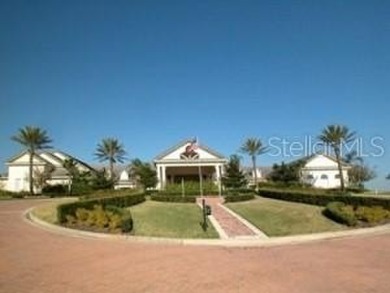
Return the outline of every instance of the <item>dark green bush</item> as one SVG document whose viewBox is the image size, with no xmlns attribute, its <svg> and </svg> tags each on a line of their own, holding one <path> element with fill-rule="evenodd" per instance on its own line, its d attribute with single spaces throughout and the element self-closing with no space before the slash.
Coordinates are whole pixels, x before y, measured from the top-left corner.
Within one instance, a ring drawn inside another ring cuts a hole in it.
<svg viewBox="0 0 390 293">
<path fill-rule="evenodd" d="M 265 182 L 259 182 L 258 184 L 258 188 L 285 188 L 304 189 L 313 189 L 311 185 L 306 184 L 297 182 L 283 182 L 267 181 Z"/>
<path fill-rule="evenodd" d="M 14 192 L 10 193 L 12 198 L 15 199 L 21 199 L 29 195 L 29 193 L 25 192 Z"/>
<path fill-rule="evenodd" d="M 185 197 L 174 195 L 154 194 L 156 195 L 151 195 L 151 200 L 163 202 L 167 202 L 186 203 L 195 203 L 196 201 L 196 197 L 194 196 L 185 196 Z"/>
<path fill-rule="evenodd" d="M 267 189 L 263 188 L 258 191 L 260 196 L 276 199 L 289 201 L 310 204 L 314 205 L 325 206 L 329 203 L 335 201 L 342 202 L 348 205 L 357 206 L 381 206 L 386 209 L 390 211 L 390 199 L 386 198 L 382 198 L 363 196 L 353 196 L 342 194 L 330 194 L 312 193 L 312 191 L 307 191 L 307 192 L 300 190 L 300 191 L 276 189 Z"/>
<path fill-rule="evenodd" d="M 14 192 L 3 190 L 0 189 L 0 198 L 10 198 L 19 199 L 23 198 L 27 196 L 29 196 L 29 192 L 25 191 L 18 192 Z"/>
<path fill-rule="evenodd" d="M 121 231 L 125 233 L 131 232 L 133 228 L 133 220 L 131 214 L 129 210 L 123 210 L 122 216 Z"/>
<path fill-rule="evenodd" d="M 255 198 L 255 195 L 253 194 L 241 194 L 237 195 L 231 195 L 225 196 L 225 202 L 235 202 L 246 201 L 251 200 Z"/>
<path fill-rule="evenodd" d="M 83 208 L 89 210 L 93 209 L 94 205 L 101 205 L 104 210 L 106 206 L 113 206 L 121 208 L 127 207 L 138 204 L 146 200 L 144 194 L 136 194 L 132 195 L 113 197 L 99 198 L 95 199 L 80 201 L 69 203 L 62 204 L 57 207 L 57 218 L 59 223 L 63 223 L 66 222 L 66 217 L 67 215 L 71 216 L 75 216 L 76 210 L 79 208 Z"/>
<path fill-rule="evenodd" d="M 42 194 L 51 196 L 52 197 L 68 195 L 68 186 L 59 184 L 55 184 L 57 185 L 48 185 L 43 187 L 42 190 Z"/>
<path fill-rule="evenodd" d="M 339 223 L 348 225 L 349 226 L 356 226 L 358 223 L 357 216 L 356 218 L 355 213 L 353 207 L 342 202 L 331 202 L 329 203 L 328 203 L 325 210 L 324 211 L 324 215 L 325 215 L 331 219 Z"/>
<path fill-rule="evenodd" d="M 255 190 L 254 189 L 246 188 L 239 188 L 235 189 L 228 189 L 224 191 L 224 194 L 228 196 L 231 195 L 241 195 L 254 194 L 255 192 Z"/>
<path fill-rule="evenodd" d="M 200 194 L 200 182 L 188 181 L 184 183 L 184 190 L 185 196 L 199 196 Z M 174 183 L 172 184 L 168 184 L 166 185 L 164 190 L 159 193 L 162 194 L 172 196 L 176 195 L 181 197 L 183 192 L 183 188 L 182 184 L 178 183 Z M 203 194 L 206 195 L 218 195 L 218 189 L 217 185 L 213 182 L 209 180 L 205 180 L 207 181 L 203 181 L 202 186 Z"/>
</svg>

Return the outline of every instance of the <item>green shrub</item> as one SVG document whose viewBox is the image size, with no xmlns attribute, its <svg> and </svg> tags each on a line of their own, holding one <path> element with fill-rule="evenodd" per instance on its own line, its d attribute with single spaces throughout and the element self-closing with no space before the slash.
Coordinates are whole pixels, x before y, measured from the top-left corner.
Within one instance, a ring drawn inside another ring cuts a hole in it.
<svg viewBox="0 0 390 293">
<path fill-rule="evenodd" d="M 93 192 L 93 189 L 91 185 L 86 182 L 83 181 L 79 182 L 77 181 L 72 184 L 72 195 L 79 196 L 90 194 Z"/>
<path fill-rule="evenodd" d="M 124 189 L 120 189 L 116 190 L 112 189 L 105 189 L 93 191 L 92 193 L 81 196 L 83 200 L 92 199 L 105 198 L 110 197 L 114 197 L 132 195 L 139 194 L 142 192 L 141 191 L 137 189 L 133 189 L 128 188 Z"/>
<path fill-rule="evenodd" d="M 390 211 L 387 210 L 380 206 L 366 207 L 368 206 L 361 206 L 356 209 L 355 213 L 356 217 L 360 220 L 368 223 L 371 224 L 379 223 L 386 220 L 390 218 Z"/>
<path fill-rule="evenodd" d="M 24 191 L 18 192 L 14 192 L 3 190 L 0 189 L 0 198 L 10 198 L 19 199 L 24 198 L 24 197 L 29 195 L 29 192 Z"/>
<path fill-rule="evenodd" d="M 69 203 L 62 204 L 57 207 L 57 213 L 58 223 L 62 223 L 66 222 L 66 215 L 75 216 L 76 210 L 82 208 L 89 210 L 93 209 L 95 205 L 101 205 L 104 210 L 106 206 L 113 206 L 121 208 L 127 207 L 138 204 L 145 201 L 145 197 L 144 194 L 133 194 L 135 195 L 120 196 L 116 197 L 96 198 L 98 199 L 85 200 Z"/>
<path fill-rule="evenodd" d="M 151 200 L 163 202 L 167 202 L 186 203 L 195 203 L 196 201 L 196 197 L 194 196 L 186 196 L 184 197 L 175 195 L 171 196 L 173 195 L 154 194 L 156 195 L 151 195 Z"/>
<path fill-rule="evenodd" d="M 125 233 L 132 231 L 133 227 L 133 220 L 130 211 L 126 210 L 123 210 L 121 226 L 121 231 Z"/>
<path fill-rule="evenodd" d="M 371 197 L 361 196 L 353 196 L 342 194 L 330 194 L 322 193 L 322 194 L 318 192 L 314 193 L 310 190 L 306 191 L 299 190 L 301 191 L 279 189 L 261 188 L 258 192 L 260 196 L 276 199 L 289 201 L 309 204 L 322 206 L 326 206 L 328 203 L 336 201 L 346 203 L 344 204 L 355 206 L 381 206 L 386 209 L 390 211 L 390 199 L 386 198 Z"/>
<path fill-rule="evenodd" d="M 224 193 L 226 196 L 233 195 L 243 195 L 254 194 L 255 192 L 255 190 L 250 188 L 238 188 L 236 189 L 228 189 L 224 191 Z"/>
<path fill-rule="evenodd" d="M 55 184 L 57 185 L 48 185 L 43 187 L 42 190 L 42 194 L 51 196 L 52 197 L 59 196 L 63 196 L 68 194 L 68 186 L 59 184 Z"/>
<path fill-rule="evenodd" d="M 88 210 L 83 208 L 78 208 L 75 213 L 76 217 L 66 215 L 67 222 L 66 223 L 71 226 L 75 226 L 76 228 L 80 228 L 93 230 L 114 232 L 120 230 L 122 232 L 126 233 L 130 232 L 133 228 L 133 220 L 130 211 L 121 208 L 113 207 L 112 206 L 104 208 L 100 205 L 95 205 L 92 209 Z"/>
<path fill-rule="evenodd" d="M 11 197 L 14 199 L 20 199 L 25 198 L 23 197 L 30 195 L 25 192 L 14 192 L 16 193 L 11 193 Z"/>
<path fill-rule="evenodd" d="M 253 194 L 243 194 L 239 195 L 231 195 L 225 196 L 225 201 L 226 203 L 231 202 L 235 202 L 246 201 L 251 200 L 255 198 L 255 195 Z"/>
<path fill-rule="evenodd" d="M 353 207 L 345 204 L 346 203 L 340 202 L 332 202 L 328 204 L 327 205 L 325 211 L 324 209 L 324 214 L 331 219 L 339 223 L 348 225 L 349 226 L 356 226 L 358 222 L 356 217 L 354 211 Z"/>
<path fill-rule="evenodd" d="M 109 215 L 110 219 L 109 222 L 109 226 L 110 230 L 115 230 L 121 228 L 122 223 L 122 219 L 120 215 L 118 214 L 110 213 Z"/>
<path fill-rule="evenodd" d="M 89 211 L 87 209 L 83 208 L 78 208 L 75 213 L 76 219 L 80 221 L 86 221 L 88 219 L 89 215 Z M 67 217 L 71 217 L 73 216 L 67 215 Z"/>
<path fill-rule="evenodd" d="M 172 196 L 176 195 L 178 196 L 182 196 L 183 192 L 183 185 L 179 183 L 174 183 L 170 184 L 167 184 L 164 189 L 165 190 L 160 192 L 160 194 L 162 194 Z M 186 196 L 199 196 L 200 194 L 200 183 L 198 182 L 192 181 L 188 181 L 184 183 L 184 192 Z M 204 196 L 205 195 L 217 195 L 219 194 L 218 187 L 215 183 L 209 180 L 207 180 L 202 182 L 202 187 Z"/>
<path fill-rule="evenodd" d="M 324 214 L 330 218 L 338 222 L 352 226 L 358 225 L 360 221 L 370 224 L 377 224 L 385 221 L 390 219 L 390 211 L 387 210 L 380 206 L 371 206 L 373 207 L 365 206 L 360 206 L 356 208 L 350 205 L 340 202 L 330 202 L 326 207 Z"/>
</svg>

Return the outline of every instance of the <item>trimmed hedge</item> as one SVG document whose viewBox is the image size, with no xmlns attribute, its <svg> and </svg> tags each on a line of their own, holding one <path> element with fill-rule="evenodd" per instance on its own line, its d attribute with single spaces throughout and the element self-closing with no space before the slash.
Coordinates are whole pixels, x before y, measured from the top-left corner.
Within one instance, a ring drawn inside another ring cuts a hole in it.
<svg viewBox="0 0 390 293">
<path fill-rule="evenodd" d="M 164 191 L 166 190 L 158 192 L 159 195 L 166 196 L 170 196 L 183 197 L 183 195 L 181 191 L 180 192 L 176 191 Z M 185 197 L 193 197 L 200 196 L 200 191 L 198 190 L 196 191 L 186 191 L 185 193 Z M 216 191 L 210 191 L 208 192 L 204 192 L 204 195 L 211 196 L 218 196 L 220 192 Z"/>
<path fill-rule="evenodd" d="M 162 194 L 170 196 L 182 196 L 183 191 L 183 187 L 182 184 L 178 183 L 174 183 L 172 184 L 167 184 L 164 189 L 164 190 L 159 192 L 159 194 Z M 184 190 L 185 196 L 199 196 L 200 194 L 200 183 L 198 182 L 188 181 L 184 183 Z M 202 184 L 203 194 L 206 195 L 218 195 L 218 190 L 217 185 L 213 182 L 209 180 L 205 180 Z"/>
<path fill-rule="evenodd" d="M 51 197 L 53 197 L 60 196 L 60 197 L 68 194 L 68 187 L 64 185 L 58 184 L 54 185 L 48 185 L 42 188 L 42 193 Z"/>
<path fill-rule="evenodd" d="M 185 196 L 185 197 L 174 195 L 164 195 L 159 194 L 155 195 L 151 195 L 151 200 L 163 202 L 167 202 L 184 203 L 195 203 L 196 201 L 196 197 L 194 196 Z"/>
<path fill-rule="evenodd" d="M 132 206 L 141 203 L 145 201 L 145 197 L 144 194 L 138 194 L 134 195 L 100 198 L 89 200 L 80 201 L 69 203 L 62 204 L 57 207 L 57 215 L 58 223 L 62 224 L 66 222 L 66 216 L 75 216 L 76 210 L 82 208 L 89 210 L 93 209 L 95 205 L 100 205 L 104 208 L 107 206 L 113 206 L 121 208 Z"/>
<path fill-rule="evenodd" d="M 314 194 L 310 192 L 299 191 L 295 191 L 272 189 L 267 189 L 263 188 L 258 191 L 259 195 L 264 197 L 282 200 L 302 203 L 314 205 L 325 206 L 329 203 L 335 201 L 344 203 L 348 205 L 357 206 L 381 206 L 386 209 L 390 211 L 390 199 L 386 198 L 381 198 L 361 196 L 357 196 L 334 194 L 322 194 L 318 193 Z"/>
<path fill-rule="evenodd" d="M 352 206 L 349 206 L 342 202 L 331 202 L 329 203 L 328 203 L 325 210 L 324 211 L 324 215 L 333 220 L 339 223 L 348 225 L 349 226 L 356 226 L 358 223 L 358 219 L 356 218 L 354 210 Z"/>
<path fill-rule="evenodd" d="M 226 203 L 231 202 L 238 202 L 251 200 L 255 198 L 255 195 L 253 194 L 242 194 L 240 195 L 229 195 L 225 196 L 225 201 Z"/>
<path fill-rule="evenodd" d="M 324 211 L 324 215 L 335 221 L 349 226 L 364 225 L 364 224 L 373 225 L 387 222 L 390 218 L 390 211 L 385 209 L 380 206 L 362 206 L 356 207 L 346 204 L 342 202 L 330 202 L 326 207 Z"/>
<path fill-rule="evenodd" d="M 252 194 L 256 191 L 254 189 L 246 188 L 238 188 L 236 189 L 228 189 L 224 192 L 226 196 L 244 195 Z"/>
</svg>

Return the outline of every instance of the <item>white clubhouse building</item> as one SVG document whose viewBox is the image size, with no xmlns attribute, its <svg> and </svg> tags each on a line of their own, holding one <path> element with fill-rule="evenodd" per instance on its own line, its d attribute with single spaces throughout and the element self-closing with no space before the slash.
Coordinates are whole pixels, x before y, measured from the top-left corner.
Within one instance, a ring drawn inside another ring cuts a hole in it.
<svg viewBox="0 0 390 293">
<path fill-rule="evenodd" d="M 195 144 L 193 140 L 187 140 L 183 141 L 162 153 L 155 158 L 154 161 L 157 173 L 158 181 L 157 189 L 164 189 L 164 186 L 168 183 L 179 183 L 183 180 L 188 181 L 199 181 L 200 177 L 203 180 L 211 180 L 216 183 L 221 191 L 221 180 L 227 160 L 224 156 L 202 144 Z"/>
</svg>

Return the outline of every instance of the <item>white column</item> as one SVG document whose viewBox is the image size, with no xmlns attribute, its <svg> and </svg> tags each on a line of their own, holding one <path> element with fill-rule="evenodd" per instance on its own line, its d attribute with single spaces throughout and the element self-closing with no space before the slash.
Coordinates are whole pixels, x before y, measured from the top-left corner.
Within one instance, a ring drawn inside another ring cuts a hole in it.
<svg viewBox="0 0 390 293">
<path fill-rule="evenodd" d="M 161 189 L 164 189 L 166 184 L 166 166 L 162 166 L 162 172 L 161 176 L 162 174 L 161 181 Z"/>
<path fill-rule="evenodd" d="M 157 178 L 158 180 L 157 189 L 161 190 L 161 174 L 160 170 L 161 166 L 158 164 L 156 164 Z"/>
<path fill-rule="evenodd" d="M 221 167 L 218 163 L 217 165 L 215 165 L 216 172 L 216 176 L 218 188 L 219 193 L 220 197 L 222 194 L 222 190 L 221 173 Z"/>
<path fill-rule="evenodd" d="M 217 181 L 219 181 L 221 176 L 220 172 L 220 168 L 219 164 L 217 164 L 213 167 L 215 167 L 216 173 L 216 177 Z"/>
</svg>

